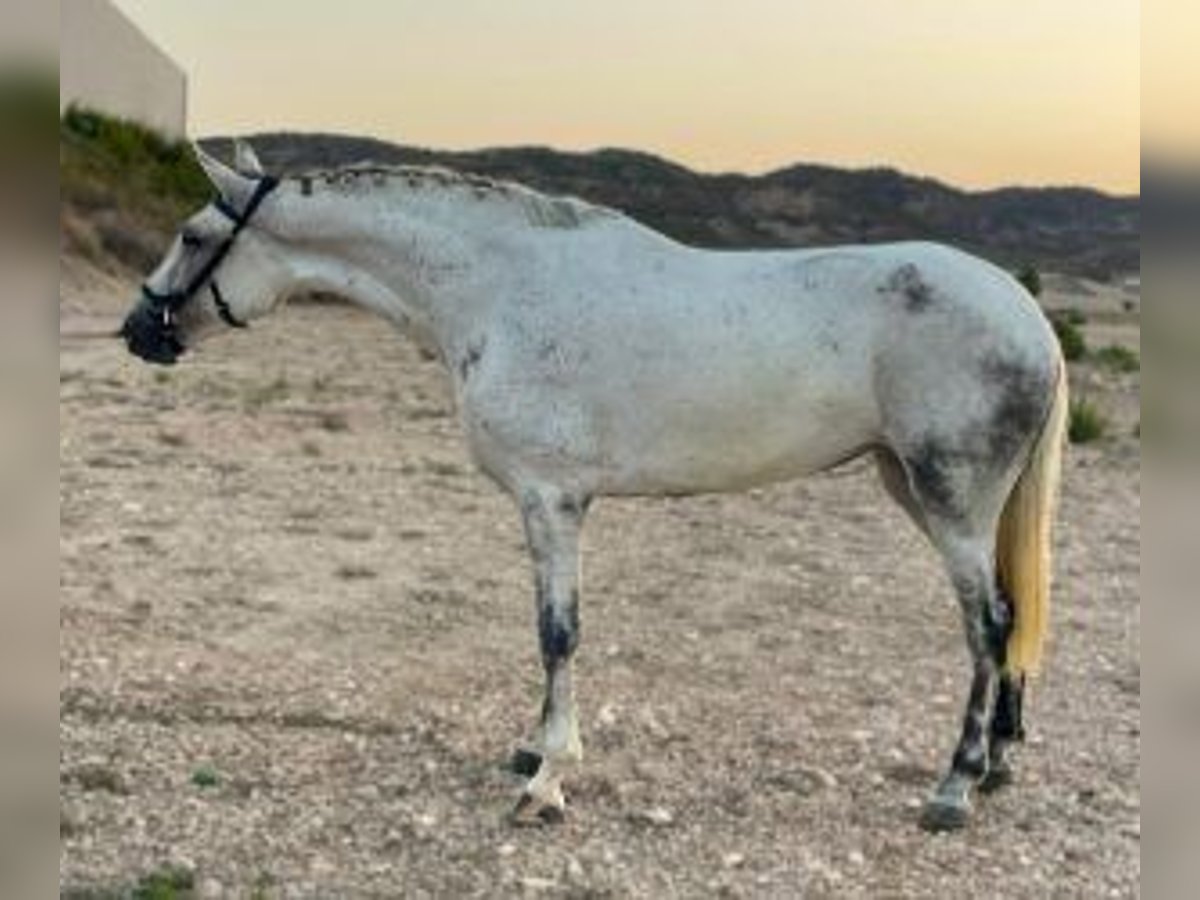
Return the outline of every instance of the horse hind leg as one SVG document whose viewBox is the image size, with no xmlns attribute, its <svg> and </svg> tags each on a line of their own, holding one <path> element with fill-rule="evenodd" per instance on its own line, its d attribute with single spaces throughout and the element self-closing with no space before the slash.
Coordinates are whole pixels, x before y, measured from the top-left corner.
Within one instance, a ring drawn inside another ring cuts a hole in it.
<svg viewBox="0 0 1200 900">
<path fill-rule="evenodd" d="M 886 486 L 924 531 L 939 552 L 958 599 L 967 646 L 970 653 L 972 678 L 958 742 L 949 769 L 925 807 L 921 823 L 931 831 L 963 827 L 969 818 L 971 790 L 986 780 L 994 760 L 997 766 L 996 784 L 1002 779 L 999 766 L 1003 743 L 1012 738 L 1020 723 L 1011 716 L 1020 711 L 1013 699 L 1017 685 L 1003 681 L 1004 656 L 1012 620 L 1011 606 L 997 586 L 995 563 L 996 532 L 1010 480 L 1004 473 L 1010 466 L 960 453 L 940 452 L 926 441 L 912 454 L 891 456 L 889 451 L 880 451 L 880 468 Z M 998 721 L 994 715 L 999 699 L 1002 711 Z"/>
<path fill-rule="evenodd" d="M 992 533 L 971 535 L 947 534 L 936 526 L 930 530 L 942 554 L 959 602 L 966 641 L 971 657 L 972 679 L 959 737 L 949 769 L 926 804 L 921 820 L 924 828 L 935 831 L 961 828 L 966 824 L 971 810 L 971 789 L 986 784 L 993 765 L 999 762 L 995 755 L 995 714 L 1003 676 L 1004 651 L 1011 625 L 1011 612 L 998 595 L 992 558 L 994 537 Z M 1011 684 L 1002 689 L 1011 691 Z"/>
</svg>

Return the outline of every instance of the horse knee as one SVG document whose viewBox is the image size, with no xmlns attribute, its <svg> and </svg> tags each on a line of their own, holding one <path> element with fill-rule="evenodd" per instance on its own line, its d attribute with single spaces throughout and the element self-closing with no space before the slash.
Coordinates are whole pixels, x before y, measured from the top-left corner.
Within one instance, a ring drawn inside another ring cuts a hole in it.
<svg viewBox="0 0 1200 900">
<path fill-rule="evenodd" d="M 570 658 L 578 645 L 580 634 L 579 616 L 577 592 L 572 589 L 570 602 L 563 606 L 550 601 L 542 602 L 539 607 L 538 622 L 539 639 L 543 661 L 547 668 L 553 668 Z"/>
</svg>

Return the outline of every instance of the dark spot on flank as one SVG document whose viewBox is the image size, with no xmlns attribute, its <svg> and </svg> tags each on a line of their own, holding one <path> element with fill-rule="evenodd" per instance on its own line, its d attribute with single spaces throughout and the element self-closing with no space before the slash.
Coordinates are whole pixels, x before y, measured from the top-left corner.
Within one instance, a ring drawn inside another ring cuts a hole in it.
<svg viewBox="0 0 1200 900">
<path fill-rule="evenodd" d="M 910 312 L 917 313 L 925 311 L 935 300 L 935 291 L 922 277 L 917 267 L 911 263 L 907 263 L 895 270 L 883 287 L 879 289 L 881 293 L 889 293 L 901 296 L 905 299 L 905 309 Z"/>
<path fill-rule="evenodd" d="M 311 196 L 313 192 L 313 178 L 306 176 L 302 176 L 300 180 L 301 195 L 306 196 Z"/>
<path fill-rule="evenodd" d="M 959 505 L 954 488 L 951 473 L 954 458 L 949 450 L 934 440 L 926 440 L 905 458 L 918 496 L 925 506 L 938 513 L 952 515 L 958 511 Z"/>
<path fill-rule="evenodd" d="M 480 339 L 479 341 L 468 344 L 464 353 L 458 363 L 458 371 L 462 380 L 466 381 L 472 371 L 480 362 L 486 348 L 486 339 Z"/>
<path fill-rule="evenodd" d="M 1038 367 L 1014 362 L 995 355 L 984 356 L 980 364 L 981 378 L 995 399 L 992 414 L 986 428 L 986 437 L 989 455 L 994 462 L 1002 466 L 1010 463 L 1021 449 L 1030 445 L 1043 426 L 1052 400 L 1053 375 Z"/>
</svg>

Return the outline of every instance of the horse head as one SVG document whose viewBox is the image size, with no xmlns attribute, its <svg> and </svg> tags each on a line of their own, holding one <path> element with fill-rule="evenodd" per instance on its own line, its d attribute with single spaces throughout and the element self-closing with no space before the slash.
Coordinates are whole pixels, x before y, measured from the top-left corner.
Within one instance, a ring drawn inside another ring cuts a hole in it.
<svg viewBox="0 0 1200 900">
<path fill-rule="evenodd" d="M 270 196 L 279 182 L 265 174 L 250 145 L 237 141 L 235 168 L 229 167 L 195 146 L 197 159 L 216 191 L 212 201 L 185 221 L 161 262 L 142 284 L 142 295 L 127 316 L 120 332 L 132 354 L 157 364 L 173 364 L 186 349 L 221 327 L 240 327 L 270 311 L 282 298 L 292 280 L 283 249 L 260 224 L 270 218 Z"/>
</svg>

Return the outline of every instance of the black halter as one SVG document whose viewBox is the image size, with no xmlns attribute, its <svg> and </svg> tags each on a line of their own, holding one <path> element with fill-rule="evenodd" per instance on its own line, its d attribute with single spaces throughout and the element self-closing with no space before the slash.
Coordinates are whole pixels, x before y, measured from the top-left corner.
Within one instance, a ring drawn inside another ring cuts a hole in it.
<svg viewBox="0 0 1200 900">
<path fill-rule="evenodd" d="M 219 195 L 213 202 L 214 207 L 232 221 L 234 227 L 202 267 L 184 288 L 160 294 L 143 282 L 142 293 L 155 311 L 161 315 L 163 325 L 168 328 L 172 327 L 175 314 L 208 283 L 217 311 L 223 321 L 231 327 L 244 328 L 247 324 L 234 316 L 215 279 L 215 272 L 232 248 L 237 237 L 249 222 L 263 201 L 279 184 L 278 180 L 270 176 L 263 176 L 258 181 L 253 195 L 243 211 L 237 212 Z"/>
</svg>

